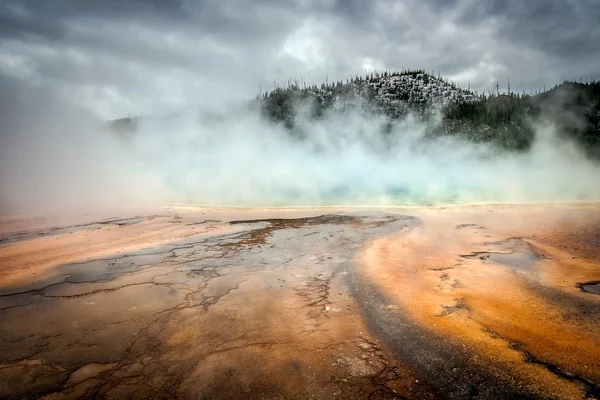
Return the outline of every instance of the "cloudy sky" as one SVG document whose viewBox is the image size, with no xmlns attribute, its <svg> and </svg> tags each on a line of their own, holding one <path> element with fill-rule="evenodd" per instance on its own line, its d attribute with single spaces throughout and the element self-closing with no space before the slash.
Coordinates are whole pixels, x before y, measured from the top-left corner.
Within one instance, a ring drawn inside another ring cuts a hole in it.
<svg viewBox="0 0 600 400">
<path fill-rule="evenodd" d="M 261 88 L 271 88 L 274 81 L 285 81 L 290 77 L 303 78 L 312 83 L 319 83 L 327 76 L 329 80 L 342 79 L 369 70 L 420 68 L 437 73 L 480 90 L 490 90 L 498 79 L 502 86 L 509 77 L 514 90 L 550 86 L 568 79 L 600 78 L 600 0 L 217 0 L 1 0 L 0 5 L 0 78 L 15 88 L 30 86 L 40 87 L 91 109 L 104 118 L 138 114 L 161 113 L 193 105 L 218 104 L 234 99 L 250 98 Z"/>
</svg>

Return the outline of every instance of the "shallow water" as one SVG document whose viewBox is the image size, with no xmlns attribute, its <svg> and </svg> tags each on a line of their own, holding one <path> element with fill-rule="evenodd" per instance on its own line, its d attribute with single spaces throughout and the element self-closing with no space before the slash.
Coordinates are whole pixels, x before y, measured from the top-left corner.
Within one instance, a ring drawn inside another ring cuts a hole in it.
<svg viewBox="0 0 600 400">
<path fill-rule="evenodd" d="M 581 289 L 586 292 L 600 295 L 600 282 L 596 283 L 595 281 L 594 283 L 584 284 L 580 285 Z"/>
</svg>

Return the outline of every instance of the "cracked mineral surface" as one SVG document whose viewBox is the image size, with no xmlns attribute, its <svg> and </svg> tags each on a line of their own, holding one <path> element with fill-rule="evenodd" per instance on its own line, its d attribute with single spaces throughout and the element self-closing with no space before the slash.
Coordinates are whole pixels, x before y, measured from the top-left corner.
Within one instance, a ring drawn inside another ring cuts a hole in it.
<svg viewBox="0 0 600 400">
<path fill-rule="evenodd" d="M 135 215 L 85 218 L 74 223 L 49 225 L 48 221 L 3 216 L 0 243 L 0 399 L 138 398 L 225 399 L 421 399 L 600 398 L 600 298 L 595 289 L 600 278 L 600 207 L 593 205 L 554 206 L 489 206 L 436 208 L 251 210 L 233 209 L 171 208 Z"/>
</svg>

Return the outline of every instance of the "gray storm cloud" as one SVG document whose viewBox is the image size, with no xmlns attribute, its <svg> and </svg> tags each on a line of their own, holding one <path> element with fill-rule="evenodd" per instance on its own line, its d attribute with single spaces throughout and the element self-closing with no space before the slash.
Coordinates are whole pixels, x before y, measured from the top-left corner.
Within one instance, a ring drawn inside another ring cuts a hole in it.
<svg viewBox="0 0 600 400">
<path fill-rule="evenodd" d="M 490 92 L 498 82 L 505 88 L 509 78 L 513 90 L 520 92 L 549 87 L 566 79 L 598 79 L 600 27 L 600 0 L 538 0 L 524 1 L 433 0 L 313 1 L 233 0 L 211 1 L 93 0 L 89 1 L 57 0 L 50 5 L 36 0 L 7 0 L 0 3 L 0 73 L 26 84 L 35 83 L 68 98 L 76 97 L 79 103 L 108 119 L 135 113 L 150 115 L 199 103 L 212 104 L 253 97 L 259 86 L 271 89 L 273 81 L 284 82 L 290 77 L 303 78 L 318 85 L 326 77 L 333 81 L 350 77 L 369 69 L 420 68 L 437 73 L 477 90 Z"/>
</svg>

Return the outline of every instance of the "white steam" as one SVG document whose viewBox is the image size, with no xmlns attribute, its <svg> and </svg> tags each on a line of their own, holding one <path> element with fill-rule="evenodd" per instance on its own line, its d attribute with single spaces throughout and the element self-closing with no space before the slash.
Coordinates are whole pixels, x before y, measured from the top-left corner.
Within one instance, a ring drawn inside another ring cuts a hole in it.
<svg viewBox="0 0 600 400">
<path fill-rule="evenodd" d="M 525 153 L 496 153 L 486 146 L 448 137 L 423 141 L 426 126 L 410 118 L 394 127 L 387 136 L 380 134 L 385 120 L 356 113 L 330 115 L 321 121 L 301 120 L 302 138 L 292 136 L 283 128 L 267 122 L 254 111 L 228 113 L 226 118 L 209 118 L 200 113 L 190 113 L 177 117 L 142 120 L 135 134 L 126 139 L 119 137 L 91 114 L 35 92 L 20 91 L 17 97 L 0 99 L 0 116 L 3 120 L 0 140 L 0 206 L 4 209 L 49 210 L 126 205 L 180 203 L 254 206 L 343 205 L 405 205 L 488 202 L 600 201 L 599 166 L 584 157 L 574 144 L 559 139 L 551 126 L 537 126 L 536 140 L 531 150 Z"/>
<path fill-rule="evenodd" d="M 293 137 L 281 127 L 268 123 L 255 114 L 249 113 L 217 123 L 199 120 L 196 116 L 180 119 L 164 126 L 158 123 L 142 123 L 131 145 L 148 160 L 148 170 L 163 177 L 176 201 L 215 205 L 276 206 L 339 204 L 348 205 L 406 205 L 484 202 L 594 201 L 600 199 L 600 186 L 597 179 L 600 168 L 586 158 L 573 143 L 560 140 L 551 126 L 538 126 L 534 145 L 528 153 L 498 153 L 486 146 L 448 137 L 431 140 L 423 140 L 427 126 L 410 118 L 400 123 L 385 137 L 381 132 L 385 120 L 356 113 L 331 115 L 320 121 L 303 120 L 300 124 L 305 135 L 300 139 Z"/>
<path fill-rule="evenodd" d="M 0 213 L 27 212 L 49 212 L 70 211 L 77 212 L 145 205 L 160 200 L 152 194 L 158 192 L 164 193 L 160 177 L 155 177 L 139 168 L 136 160 L 130 156 L 130 151 L 109 132 L 105 123 L 88 111 L 66 103 L 42 90 L 28 89 L 0 80 Z"/>
</svg>

